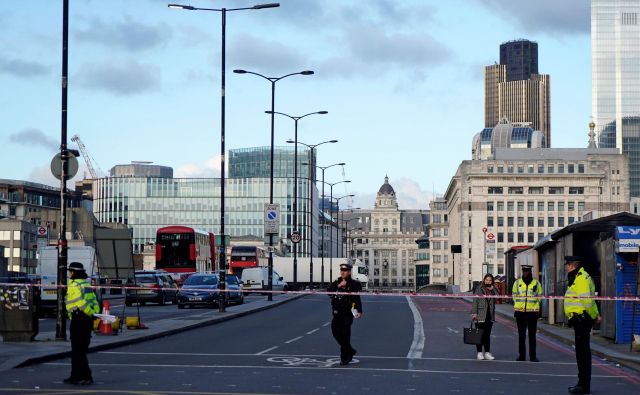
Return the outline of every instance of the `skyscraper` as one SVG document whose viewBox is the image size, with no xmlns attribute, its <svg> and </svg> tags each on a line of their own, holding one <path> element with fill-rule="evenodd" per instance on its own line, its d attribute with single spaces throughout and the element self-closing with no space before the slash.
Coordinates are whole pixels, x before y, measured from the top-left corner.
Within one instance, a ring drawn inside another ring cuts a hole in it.
<svg viewBox="0 0 640 395">
<path fill-rule="evenodd" d="M 500 46 L 500 63 L 485 67 L 485 128 L 495 127 L 501 119 L 505 117 L 510 121 L 516 123 L 528 123 L 533 129 L 541 131 L 544 136 L 543 147 L 551 147 L 550 122 L 550 76 L 543 74 L 538 74 L 538 44 L 527 40 L 518 40 L 504 43 Z"/>
<path fill-rule="evenodd" d="M 640 197 L 640 17 L 640 2 L 636 0 L 592 0 L 591 5 L 592 82 L 592 114 L 595 125 L 596 138 L 601 148 L 618 148 L 629 157 L 630 197 Z"/>
</svg>

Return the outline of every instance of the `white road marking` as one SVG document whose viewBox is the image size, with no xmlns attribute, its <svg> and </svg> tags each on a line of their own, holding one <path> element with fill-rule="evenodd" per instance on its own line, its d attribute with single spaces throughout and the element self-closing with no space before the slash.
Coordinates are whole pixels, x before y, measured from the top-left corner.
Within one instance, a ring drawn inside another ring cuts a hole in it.
<svg viewBox="0 0 640 395">
<path fill-rule="evenodd" d="M 289 344 L 296 341 L 301 339 L 302 337 L 303 336 L 299 336 L 297 337 L 284 342 L 285 344 Z"/>
<path fill-rule="evenodd" d="M 414 334 L 413 341 L 407 356 L 408 359 L 418 359 L 422 357 L 424 346 L 425 337 L 424 332 L 423 322 L 420 314 L 412 299 L 408 296 L 405 297 L 413 314 L 414 322 Z"/>
<path fill-rule="evenodd" d="M 458 334 L 460 333 L 460 331 L 452 329 L 453 328 L 447 327 L 448 331 L 453 333 Z"/>
<path fill-rule="evenodd" d="M 310 335 L 314 333 L 320 329 L 321 328 L 317 328 L 312 330 L 308 332 L 307 331 L 307 335 Z"/>
<path fill-rule="evenodd" d="M 275 347 L 272 347 L 257 353 L 254 355 L 260 355 L 268 353 L 270 351 L 274 350 L 278 348 L 278 346 L 273 346 Z"/>
<path fill-rule="evenodd" d="M 325 327 L 331 324 L 329 323 L 331 322 L 327 322 L 325 323 L 321 326 Z"/>
<path fill-rule="evenodd" d="M 164 364 L 137 364 L 115 363 L 111 364 L 101 363 L 92 363 L 92 366 L 110 366 L 115 368 L 130 367 L 161 368 L 179 368 L 212 369 L 224 368 L 225 369 L 286 369 L 309 370 L 316 370 L 321 369 L 342 371 L 344 367 L 328 367 L 324 368 L 318 367 L 301 367 L 297 366 L 293 367 L 285 366 L 261 366 L 239 365 L 186 365 Z M 557 377 L 575 377 L 575 373 L 567 374 L 555 374 L 526 372 L 472 371 L 438 370 L 422 369 L 375 368 L 356 367 L 354 366 L 351 370 L 382 372 L 396 372 L 419 373 L 442 374 L 482 375 L 492 374 L 493 375 L 518 376 Z M 620 376 L 610 375 L 593 375 L 592 378 L 607 378 L 620 379 Z M 43 365 L 58 366 L 68 366 L 68 363 L 46 363 Z M 148 383 L 137 383 L 143 385 L 148 385 Z"/>
</svg>

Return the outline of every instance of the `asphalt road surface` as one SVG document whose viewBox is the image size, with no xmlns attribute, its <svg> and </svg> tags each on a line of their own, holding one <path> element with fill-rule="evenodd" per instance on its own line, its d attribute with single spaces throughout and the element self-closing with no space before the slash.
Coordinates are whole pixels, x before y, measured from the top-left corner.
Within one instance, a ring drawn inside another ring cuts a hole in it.
<svg viewBox="0 0 640 395">
<path fill-rule="evenodd" d="M 69 374 L 69 359 L 4 372 L 0 378 L 0 394 L 36 393 L 43 394 L 303 394 L 411 394 L 418 393 L 441 394 L 566 394 L 568 386 L 576 384 L 577 371 L 572 348 L 538 335 L 538 363 L 517 362 L 517 334 L 512 320 L 499 318 L 493 332 L 492 351 L 496 361 L 477 361 L 475 348 L 462 343 L 462 328 L 469 323 L 470 305 L 464 301 L 449 299 L 417 298 L 411 302 L 405 297 L 366 296 L 363 301 L 364 316 L 353 325 L 352 344 L 359 351 L 351 365 L 339 366 L 338 347 L 331 335 L 329 302 L 327 296 L 313 295 L 285 304 L 280 307 L 222 323 L 147 342 L 89 355 L 96 384 L 86 387 L 65 386 L 61 380 Z M 640 375 L 594 357 L 592 387 L 593 394 L 633 394 L 640 388 Z"/>
</svg>

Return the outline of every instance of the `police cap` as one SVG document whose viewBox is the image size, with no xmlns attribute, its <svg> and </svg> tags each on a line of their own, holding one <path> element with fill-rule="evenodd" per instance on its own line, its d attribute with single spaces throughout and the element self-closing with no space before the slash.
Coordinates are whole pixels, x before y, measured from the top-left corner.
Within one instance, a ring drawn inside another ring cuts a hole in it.
<svg viewBox="0 0 640 395">
<path fill-rule="evenodd" d="M 348 270 L 348 271 L 352 270 L 352 264 L 347 262 L 348 263 L 341 263 L 340 265 L 340 269 L 343 270 Z"/>
<path fill-rule="evenodd" d="M 565 264 L 576 263 L 581 263 L 582 261 L 581 257 L 577 256 L 564 256 Z"/>
<path fill-rule="evenodd" d="M 78 262 L 71 262 L 68 267 L 68 271 L 80 271 L 84 272 L 85 270 L 85 269 L 82 263 Z"/>
<path fill-rule="evenodd" d="M 532 265 L 521 265 L 521 270 L 524 271 L 531 271 L 532 269 Z"/>
</svg>

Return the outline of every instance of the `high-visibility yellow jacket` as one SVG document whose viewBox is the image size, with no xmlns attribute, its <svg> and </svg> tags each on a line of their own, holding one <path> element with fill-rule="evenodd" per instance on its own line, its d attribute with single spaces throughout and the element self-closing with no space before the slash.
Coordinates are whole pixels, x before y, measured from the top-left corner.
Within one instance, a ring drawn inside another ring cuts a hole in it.
<svg viewBox="0 0 640 395">
<path fill-rule="evenodd" d="M 586 311 L 592 319 L 596 319 L 599 313 L 594 299 L 579 299 L 575 297 L 591 297 L 595 296 L 595 285 L 589 274 L 581 267 L 578 272 L 572 285 L 569 286 L 565 294 L 564 305 L 564 310 L 565 316 L 569 319 L 575 314 L 579 315 Z"/>
<path fill-rule="evenodd" d="M 514 311 L 519 312 L 540 312 L 540 303 L 541 299 L 539 298 L 542 294 L 542 287 L 538 280 L 532 279 L 528 285 L 520 278 L 513 284 L 512 293 L 514 304 Z"/>
<path fill-rule="evenodd" d="M 99 313 L 99 305 L 95 294 L 89 282 L 84 279 L 74 279 L 69 281 L 66 298 L 66 309 L 70 318 L 74 311 L 78 310 L 89 316 Z"/>
</svg>

